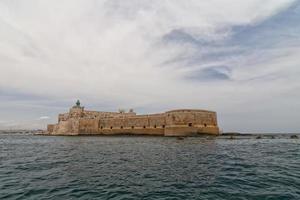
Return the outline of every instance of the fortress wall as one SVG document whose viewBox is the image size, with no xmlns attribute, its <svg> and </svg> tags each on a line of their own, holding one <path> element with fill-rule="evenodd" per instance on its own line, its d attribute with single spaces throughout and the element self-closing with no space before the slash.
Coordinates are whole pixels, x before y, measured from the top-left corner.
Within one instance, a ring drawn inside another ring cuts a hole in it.
<svg viewBox="0 0 300 200">
<path fill-rule="evenodd" d="M 111 126 L 114 127 L 121 127 L 123 124 L 122 120 L 124 119 L 121 118 L 101 118 L 98 122 L 98 128 L 110 128 Z"/>
<path fill-rule="evenodd" d="M 212 112 L 195 112 L 194 115 L 195 119 L 194 117 L 194 122 L 195 124 L 206 125 L 204 124 L 209 125 L 216 126 L 217 124 L 216 113 Z"/>
<path fill-rule="evenodd" d="M 66 121 L 61 121 L 53 126 L 52 132 L 50 132 L 50 134 L 57 135 L 78 135 L 79 133 L 79 120 L 77 119 L 69 119 Z M 50 129 L 51 131 L 51 126 Z"/>
<path fill-rule="evenodd" d="M 158 113 L 154 114 L 146 114 L 136 115 L 139 117 L 158 117 L 163 116 L 166 114 L 164 113 Z"/>
<path fill-rule="evenodd" d="M 80 124 L 80 120 L 78 119 L 71 119 L 69 120 L 71 124 L 71 133 L 77 135 L 75 134 L 79 134 Z"/>
<path fill-rule="evenodd" d="M 61 121 L 56 125 L 55 125 L 52 133 L 55 134 L 68 134 L 70 133 L 72 129 L 71 125 L 71 121 L 67 120 L 69 121 Z"/>
<path fill-rule="evenodd" d="M 132 117 L 136 116 L 136 113 L 132 112 L 128 113 L 117 113 L 111 116 L 112 117 L 118 118 L 119 117 Z"/>
<path fill-rule="evenodd" d="M 164 113 L 145 115 L 137 115 L 133 112 L 127 113 L 107 112 L 85 111 L 83 107 L 74 107 L 71 108 L 69 113 L 59 114 L 58 124 L 54 125 L 49 125 L 47 128 L 50 134 L 70 135 L 87 134 L 97 134 L 112 135 L 116 134 L 153 135 L 178 136 L 189 136 L 207 133 L 208 134 L 219 134 L 219 131 L 217 123 L 217 117 L 215 112 L 203 110 L 191 110 L 189 109 L 175 110 Z"/>
<path fill-rule="evenodd" d="M 47 126 L 47 131 L 48 133 L 52 133 L 54 130 L 55 124 L 50 124 L 48 125 Z"/>
<path fill-rule="evenodd" d="M 111 128 L 109 127 L 117 128 L 121 128 L 122 125 L 124 127 L 125 126 L 124 123 L 124 118 L 110 118 L 106 120 L 106 123 L 105 127 Z"/>
<path fill-rule="evenodd" d="M 79 134 L 101 134 L 106 135 L 123 134 L 146 135 L 164 135 L 164 129 L 162 125 L 165 125 L 165 120 L 164 115 L 150 115 L 150 117 L 147 115 L 142 115 L 144 116 L 128 117 L 111 118 L 93 119 L 80 119 L 80 123 L 79 128 L 80 126 Z M 154 126 L 158 126 L 155 128 Z"/>
<path fill-rule="evenodd" d="M 218 135 L 220 132 L 219 128 L 217 127 L 219 126 L 206 126 L 208 127 L 203 127 L 197 130 L 197 133 L 203 133 L 207 134 Z"/>
<path fill-rule="evenodd" d="M 196 125 L 210 125 L 215 126 L 217 125 L 216 114 L 215 112 L 198 110 L 178 110 L 174 111 L 171 111 L 166 113 L 166 119 L 167 125 L 185 125 L 189 124 Z"/>
<path fill-rule="evenodd" d="M 83 113 L 83 117 L 88 118 L 94 119 L 99 118 L 104 118 L 119 117 L 123 117 L 134 116 L 137 114 L 133 112 L 127 113 L 111 112 L 106 112 L 90 111 L 84 111 Z"/>
<path fill-rule="evenodd" d="M 98 120 L 93 119 L 89 119 L 83 118 L 79 120 L 79 134 L 93 134 L 98 133 Z"/>
<path fill-rule="evenodd" d="M 138 115 L 131 117 L 110 118 L 106 118 L 100 119 L 99 124 L 99 128 L 103 127 L 104 128 L 111 128 L 111 127 L 115 128 L 119 128 L 123 127 L 124 128 L 129 127 L 127 128 L 137 127 L 135 128 L 142 127 L 154 127 L 155 125 L 158 127 L 163 127 L 161 126 L 165 125 L 165 118 L 163 114 L 159 114 L 161 115 L 141 115 L 143 116 Z"/>
<path fill-rule="evenodd" d="M 155 125 L 158 129 L 159 127 L 161 128 L 165 126 L 166 125 L 166 121 L 165 116 L 164 114 L 161 114 L 157 115 L 149 115 L 148 120 L 149 118 L 149 126 L 151 127 L 155 127 Z"/>
<path fill-rule="evenodd" d="M 79 118 L 83 117 L 84 108 L 82 107 L 74 107 L 70 109 L 69 114 L 69 118 Z"/>
<path fill-rule="evenodd" d="M 99 129 L 102 125 L 102 127 L 113 127 L 115 128 L 123 126 L 124 127 L 144 127 L 144 126 L 148 127 L 161 126 L 161 127 L 166 124 L 165 120 L 165 116 L 164 114 L 144 115 L 137 115 L 134 113 L 112 113 L 104 112 L 106 113 L 89 111 L 84 111 L 84 117 L 80 118 L 82 124 L 80 126 L 84 124 L 84 123 L 83 119 L 100 120 L 99 124 L 98 122 Z M 87 115 L 91 117 L 86 117 Z"/>
<path fill-rule="evenodd" d="M 134 128 L 141 127 L 149 127 L 149 121 L 147 116 L 142 116 L 144 117 L 136 116 L 138 117 L 133 117 L 125 118 L 125 124 L 124 122 L 125 127 L 136 127 Z"/>
<path fill-rule="evenodd" d="M 166 121 L 167 125 L 165 131 L 165 135 L 168 136 L 185 136 L 203 134 L 219 134 L 219 130 L 217 124 L 217 122 L 216 113 L 214 112 L 202 110 L 176 110 L 174 111 L 170 111 L 166 113 Z"/>
<path fill-rule="evenodd" d="M 59 114 L 58 119 L 58 121 L 65 121 L 69 119 L 69 113 L 62 113 L 64 114 Z"/>
<path fill-rule="evenodd" d="M 110 127 L 117 128 L 121 128 L 122 125 L 124 128 L 124 118 L 104 118 L 99 120 L 99 124 L 98 128 L 102 128 L 100 127 L 107 128 L 112 128 Z"/>
<path fill-rule="evenodd" d="M 113 112 L 105 112 L 89 111 L 84 111 L 84 117 L 95 118 L 110 117 L 116 116 L 119 113 Z"/>
<path fill-rule="evenodd" d="M 113 129 L 108 128 L 100 129 L 99 130 L 97 134 L 100 135 L 147 135 L 151 136 L 152 135 L 159 136 L 163 136 L 164 134 L 164 129 L 162 128 L 155 128 L 157 129 L 151 128 L 136 127 L 132 128 L 127 127 L 122 129 L 120 128 L 111 128 Z"/>
<path fill-rule="evenodd" d="M 99 112 L 85 111 L 83 113 L 83 117 L 86 118 L 91 118 L 91 119 L 95 118 L 99 118 L 99 114 L 100 116 Z"/>
<path fill-rule="evenodd" d="M 216 113 L 208 111 L 196 110 L 179 110 L 175 111 L 172 111 L 165 114 L 143 115 L 136 115 L 133 117 L 115 117 L 95 119 L 83 118 L 80 119 L 79 132 L 81 134 L 102 134 L 106 135 L 123 134 L 132 134 L 155 135 L 180 136 L 185 136 L 201 134 L 205 133 L 210 134 L 218 134 L 219 130 L 217 126 Z"/>
</svg>

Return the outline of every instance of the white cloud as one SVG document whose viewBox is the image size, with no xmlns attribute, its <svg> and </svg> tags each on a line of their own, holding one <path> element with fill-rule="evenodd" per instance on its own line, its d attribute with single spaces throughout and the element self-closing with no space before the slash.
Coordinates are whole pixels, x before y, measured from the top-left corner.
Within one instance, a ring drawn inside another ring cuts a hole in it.
<svg viewBox="0 0 300 200">
<path fill-rule="evenodd" d="M 256 92 L 264 97 L 264 89 L 270 90 L 270 96 L 277 93 L 272 84 L 261 85 L 260 81 L 249 84 L 242 81 L 274 72 L 278 73 L 283 69 L 278 65 L 259 63 L 250 70 L 244 67 L 249 64 L 249 59 L 258 57 L 254 55 L 228 58 L 221 61 L 215 61 L 211 60 L 206 63 L 199 63 L 199 67 L 209 66 L 216 63 L 220 64 L 238 64 L 232 74 L 233 81 L 226 83 L 196 83 L 182 79 L 189 70 L 182 62 L 171 62 L 180 57 L 188 57 L 192 55 L 206 53 L 206 48 L 201 52 L 191 44 L 165 43 L 162 39 L 165 35 L 176 29 L 182 29 L 197 39 L 203 39 L 207 41 L 221 41 L 231 34 L 230 27 L 238 25 L 250 25 L 261 21 L 277 13 L 291 4 L 293 0 L 246 0 L 242 2 L 238 0 L 213 0 L 209 1 L 189 0 L 180 0 L 176 1 L 166 0 L 108 0 L 91 1 L 81 0 L 53 0 L 45 1 L 29 0 L 25 1 L 15 0 L 2 0 L 0 4 L 0 87 L 58 99 L 82 98 L 87 100 L 91 103 L 104 100 L 113 102 L 118 107 L 132 107 L 142 108 L 146 111 L 155 111 L 178 107 L 207 107 L 227 114 L 238 103 L 242 108 L 249 99 L 257 100 L 260 95 L 251 95 Z M 289 84 L 292 78 L 284 81 L 276 80 L 276 87 L 285 90 L 281 83 Z M 292 84 L 298 85 L 298 81 L 293 80 Z M 235 47 L 227 47 L 225 52 Z M 296 55 L 291 62 L 298 60 Z"/>
<path fill-rule="evenodd" d="M 37 119 L 39 120 L 47 120 L 51 118 L 48 116 L 42 116 Z"/>
</svg>

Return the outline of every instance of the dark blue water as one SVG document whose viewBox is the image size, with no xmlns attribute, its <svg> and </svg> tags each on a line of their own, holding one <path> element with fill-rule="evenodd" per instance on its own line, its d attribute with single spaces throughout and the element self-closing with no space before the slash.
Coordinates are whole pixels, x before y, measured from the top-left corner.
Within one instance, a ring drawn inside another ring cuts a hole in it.
<svg viewBox="0 0 300 200">
<path fill-rule="evenodd" d="M 153 137 L 55 137 L 23 135 L 0 135 L 0 199 L 213 199 L 300 199 L 300 139 L 248 139 L 230 140 L 222 138 L 189 138 L 181 141 L 175 138 Z"/>
</svg>

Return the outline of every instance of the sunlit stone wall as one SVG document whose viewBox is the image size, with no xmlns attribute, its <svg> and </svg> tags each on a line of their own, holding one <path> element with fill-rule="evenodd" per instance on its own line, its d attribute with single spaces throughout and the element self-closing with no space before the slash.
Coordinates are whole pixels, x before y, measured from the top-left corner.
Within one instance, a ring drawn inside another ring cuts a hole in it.
<svg viewBox="0 0 300 200">
<path fill-rule="evenodd" d="M 58 124 L 48 126 L 48 131 L 50 134 L 65 135 L 91 135 L 96 134 L 101 135 L 127 134 L 150 135 L 173 136 L 192 136 L 204 134 L 219 134 L 219 129 L 217 123 L 217 117 L 215 112 L 203 110 L 185 109 L 169 111 L 165 113 L 146 115 L 137 115 L 133 112 L 123 113 L 125 112 L 107 112 L 85 111 L 83 107 L 74 107 L 70 109 L 69 113 L 61 114 L 59 116 Z"/>
</svg>

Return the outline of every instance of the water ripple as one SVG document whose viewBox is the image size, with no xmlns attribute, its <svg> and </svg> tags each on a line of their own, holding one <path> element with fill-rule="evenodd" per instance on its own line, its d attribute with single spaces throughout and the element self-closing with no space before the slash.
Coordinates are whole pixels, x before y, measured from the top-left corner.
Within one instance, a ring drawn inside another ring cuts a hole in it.
<svg viewBox="0 0 300 200">
<path fill-rule="evenodd" d="M 179 141 L 174 138 L 150 137 L 50 137 L 11 135 L 0 135 L 0 199 L 300 199 L 300 140 L 282 139 L 260 139 L 228 140 L 217 138 L 190 138 Z"/>
</svg>

